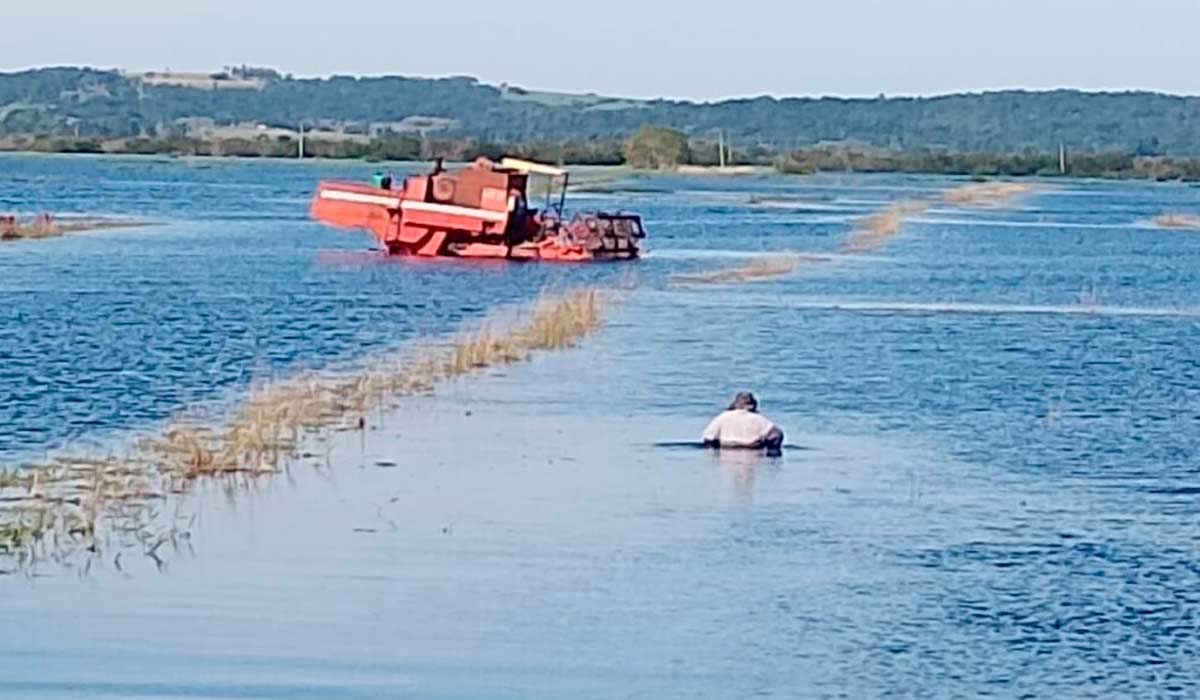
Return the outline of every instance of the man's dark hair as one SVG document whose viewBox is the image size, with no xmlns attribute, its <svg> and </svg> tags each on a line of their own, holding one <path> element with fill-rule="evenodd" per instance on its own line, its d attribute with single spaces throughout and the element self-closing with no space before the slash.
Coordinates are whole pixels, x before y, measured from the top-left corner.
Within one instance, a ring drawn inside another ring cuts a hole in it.
<svg viewBox="0 0 1200 700">
<path fill-rule="evenodd" d="M 729 410 L 733 410 L 744 409 L 753 412 L 757 410 L 757 401 L 753 394 L 749 392 L 739 392 L 734 398 L 729 407 Z"/>
</svg>

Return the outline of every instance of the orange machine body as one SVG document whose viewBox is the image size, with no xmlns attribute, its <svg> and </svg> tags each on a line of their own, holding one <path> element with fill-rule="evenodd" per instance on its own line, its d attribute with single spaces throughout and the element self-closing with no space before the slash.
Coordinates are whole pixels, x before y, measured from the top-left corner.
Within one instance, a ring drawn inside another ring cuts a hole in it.
<svg viewBox="0 0 1200 700">
<path fill-rule="evenodd" d="M 311 205 L 311 217 L 333 226 L 370 230 L 388 254 L 577 261 L 607 259 L 630 259 L 639 256 L 639 241 L 645 236 L 639 216 L 624 214 L 584 213 L 567 222 L 562 221 L 561 203 L 565 198 L 566 172 L 524 161 L 503 161 L 503 166 L 484 159 L 455 172 L 444 172 L 439 165 L 431 173 L 407 177 L 397 190 L 385 181 L 379 186 L 345 182 L 321 182 Z M 540 168 L 539 173 L 561 173 L 563 192 L 557 211 L 531 209 L 526 198 L 531 168 Z"/>
</svg>

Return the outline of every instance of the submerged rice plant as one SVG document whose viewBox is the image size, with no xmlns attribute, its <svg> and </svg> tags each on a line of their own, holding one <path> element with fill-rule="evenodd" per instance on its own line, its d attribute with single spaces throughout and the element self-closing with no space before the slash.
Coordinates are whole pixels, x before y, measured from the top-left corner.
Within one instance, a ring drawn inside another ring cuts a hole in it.
<svg viewBox="0 0 1200 700">
<path fill-rule="evenodd" d="M 135 227 L 148 225 L 147 222 L 128 220 L 87 217 L 59 219 L 49 213 L 42 213 L 30 220 L 23 220 L 13 215 L 0 216 L 0 241 L 49 238 L 71 233 L 105 229 Z"/>
<path fill-rule="evenodd" d="M 866 252 L 879 247 L 900 232 L 903 225 L 910 217 L 922 214 L 934 205 L 934 201 L 923 199 L 914 199 L 894 202 L 883 209 L 862 219 L 842 246 L 843 252 L 852 254 Z M 996 207 L 1007 203 L 1017 196 L 1031 192 L 1034 187 L 1026 183 L 1000 182 L 984 182 L 964 185 L 944 192 L 941 198 L 943 202 L 962 207 Z"/>
<path fill-rule="evenodd" d="M 697 273 L 676 275 L 672 276 L 671 280 L 678 283 L 713 284 L 743 283 L 773 279 L 791 274 L 796 268 L 802 258 L 798 255 L 790 254 L 775 254 L 752 259 L 745 264 L 737 267 Z"/>
<path fill-rule="evenodd" d="M 16 469 L 0 469 L 0 490 L 12 488 L 18 488 L 23 487 L 30 483 L 33 477 L 24 470 Z"/>
<path fill-rule="evenodd" d="M 925 211 L 931 206 L 930 202 L 919 200 L 903 200 L 889 205 L 882 210 L 868 216 L 861 220 L 842 245 L 842 253 L 862 253 L 878 248 L 898 233 L 906 220 Z"/>
<path fill-rule="evenodd" d="M 1033 186 L 1027 183 L 1005 182 L 984 182 L 965 185 L 946 192 L 943 197 L 944 201 L 951 204 L 971 206 L 1000 206 L 1007 203 L 1017 196 L 1029 193 L 1033 190 Z"/>
<path fill-rule="evenodd" d="M 42 541 L 53 525 L 53 517 L 46 508 L 34 508 L 15 511 L 12 517 L 0 523 L 0 555 L 10 555 L 25 552 Z"/>
<path fill-rule="evenodd" d="M 460 335 L 447 346 L 435 346 L 397 362 L 385 362 L 356 374 L 309 374 L 260 386 L 220 429 L 182 423 L 171 426 L 160 436 L 144 443 L 145 449 L 171 473 L 191 480 L 198 476 L 239 473 L 264 474 L 275 472 L 283 461 L 297 455 L 305 433 L 321 429 L 360 426 L 368 413 L 384 406 L 396 397 L 427 391 L 439 382 L 488 367 L 523 361 L 534 351 L 567 348 L 600 325 L 600 300 L 596 290 L 584 290 L 554 298 L 544 297 L 535 302 L 527 321 L 510 328 L 498 329 L 487 323 L 473 332 Z"/>
<path fill-rule="evenodd" d="M 1162 228 L 1182 230 L 1200 230 L 1200 215 L 1187 213 L 1173 212 L 1167 212 L 1154 217 L 1153 222 L 1156 226 Z"/>
<path fill-rule="evenodd" d="M 401 359 L 383 359 L 358 372 L 310 373 L 261 385 L 223 421 L 214 424 L 183 418 L 167 424 L 160 433 L 139 442 L 122 458 L 62 459 L 18 470 L 0 471 L 0 556 L 31 552 L 33 545 L 53 540 L 58 550 L 75 547 L 93 553 L 116 531 L 141 544 L 164 537 L 155 528 L 149 505 L 171 493 L 181 493 L 202 478 L 243 477 L 237 484 L 274 473 L 300 455 L 306 435 L 321 430 L 363 428 L 368 413 L 385 407 L 400 397 L 426 393 L 442 381 L 471 374 L 485 368 L 523 361 L 536 352 L 571 347 L 602 324 L 602 303 L 598 291 L 589 289 L 554 296 L 544 295 L 507 324 L 485 323 L 442 344 L 421 346 Z"/>
</svg>

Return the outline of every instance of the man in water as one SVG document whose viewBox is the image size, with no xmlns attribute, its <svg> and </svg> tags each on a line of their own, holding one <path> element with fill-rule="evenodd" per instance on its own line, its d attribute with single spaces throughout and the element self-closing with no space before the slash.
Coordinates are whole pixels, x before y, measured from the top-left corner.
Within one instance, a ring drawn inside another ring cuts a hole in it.
<svg viewBox="0 0 1200 700">
<path fill-rule="evenodd" d="M 770 453 L 779 453 L 782 447 L 784 436 L 782 431 L 768 419 L 757 412 L 757 401 L 751 392 L 740 392 L 735 397 L 728 409 L 716 417 L 708 426 L 703 434 L 703 442 L 706 447 L 720 448 L 765 449 Z"/>
</svg>

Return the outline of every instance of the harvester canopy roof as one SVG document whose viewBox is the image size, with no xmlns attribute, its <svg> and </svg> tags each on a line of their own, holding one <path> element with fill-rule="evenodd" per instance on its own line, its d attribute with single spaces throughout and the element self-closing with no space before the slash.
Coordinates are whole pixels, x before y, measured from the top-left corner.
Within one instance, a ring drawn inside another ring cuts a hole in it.
<svg viewBox="0 0 1200 700">
<path fill-rule="evenodd" d="M 501 159 L 500 166 L 503 168 L 518 171 L 524 173 L 528 173 L 559 177 L 566 175 L 567 171 L 561 168 L 523 159 L 506 157 Z"/>
</svg>

